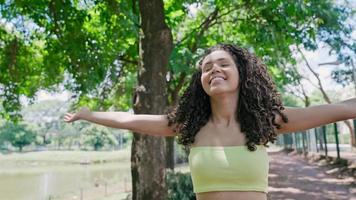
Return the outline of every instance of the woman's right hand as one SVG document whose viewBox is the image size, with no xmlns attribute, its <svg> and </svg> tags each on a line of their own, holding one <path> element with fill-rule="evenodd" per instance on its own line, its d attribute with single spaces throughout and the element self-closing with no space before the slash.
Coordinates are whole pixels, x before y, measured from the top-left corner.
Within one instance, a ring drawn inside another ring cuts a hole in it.
<svg viewBox="0 0 356 200">
<path fill-rule="evenodd" d="M 74 113 L 66 113 L 64 117 L 64 121 L 68 123 L 76 121 L 82 119 L 86 119 L 86 117 L 90 115 L 91 111 L 86 107 L 82 107 L 78 112 Z"/>
</svg>

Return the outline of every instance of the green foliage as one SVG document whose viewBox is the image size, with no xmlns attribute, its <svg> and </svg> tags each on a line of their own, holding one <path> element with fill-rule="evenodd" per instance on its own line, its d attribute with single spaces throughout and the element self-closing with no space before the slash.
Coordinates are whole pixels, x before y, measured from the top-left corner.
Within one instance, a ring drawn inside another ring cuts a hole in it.
<svg viewBox="0 0 356 200">
<path fill-rule="evenodd" d="M 175 162 L 176 164 L 180 164 L 187 163 L 188 161 L 189 151 L 190 150 L 182 145 L 180 145 L 176 142 L 178 142 L 178 138 L 175 138 L 174 145 Z"/>
<path fill-rule="evenodd" d="M 167 170 L 166 178 L 166 182 L 168 190 L 168 199 L 171 200 L 195 200 L 196 198 L 195 194 L 193 191 L 193 186 L 190 173 L 172 172 L 171 170 Z"/>
<path fill-rule="evenodd" d="M 345 88 L 345 86 L 350 84 L 354 82 L 356 82 L 353 77 L 353 71 L 351 66 L 350 66 L 345 69 L 337 69 L 333 70 L 331 75 L 334 80 L 338 83 L 343 85 Z"/>
<path fill-rule="evenodd" d="M 38 87 L 45 86 L 47 81 L 45 76 L 40 76 L 40 74 L 44 74 L 46 70 L 42 67 L 43 55 L 43 48 L 35 42 L 29 44 L 13 35 L 7 32 L 3 29 L 2 35 L 0 32 L 0 72 L 0 97 L 4 96 L 3 105 L 4 110 L 0 110 L 0 114 L 6 119 L 9 119 L 10 115 L 16 121 L 20 119 L 19 111 L 21 107 L 19 99 L 20 94 L 29 97 L 33 97 Z M 13 111 L 17 111 L 18 112 L 10 113 Z"/>
<path fill-rule="evenodd" d="M 339 139 L 339 143 L 342 144 L 350 144 L 350 136 L 353 136 L 350 134 L 341 134 L 339 133 L 338 135 Z M 334 133 L 335 132 L 329 132 L 327 135 L 327 142 L 330 143 L 334 143 L 334 144 L 336 143 L 336 139 Z"/>
<path fill-rule="evenodd" d="M 311 104 L 314 105 L 319 105 L 325 103 L 322 92 L 319 90 L 313 90 L 310 96 Z M 328 90 L 324 91 L 328 94 L 332 94 L 333 95 L 329 95 L 331 102 L 337 102 L 341 100 L 340 98 L 342 98 L 342 91 L 334 90 Z"/>
<path fill-rule="evenodd" d="M 335 144 L 336 142 L 334 126 L 334 124 L 328 124 L 325 129 L 326 133 L 327 143 L 333 143 Z M 340 143 L 345 140 L 349 141 L 350 134 L 340 134 L 340 132 L 338 133 L 339 141 Z M 342 139 L 339 137 L 343 137 Z M 340 131 L 339 128 L 338 131 Z"/>
<path fill-rule="evenodd" d="M 84 145 L 88 145 L 94 148 L 95 151 L 99 150 L 105 146 L 106 145 L 117 145 L 117 143 L 116 138 L 112 135 L 108 129 L 104 127 L 100 127 L 95 125 L 91 125 L 83 130 L 82 138 L 82 142 Z"/>
<path fill-rule="evenodd" d="M 35 94 L 39 89 L 56 90 L 57 84 L 64 83 L 66 89 L 74 93 L 73 98 L 75 102 L 73 108 L 86 105 L 93 109 L 105 110 L 113 107 L 117 109 L 126 110 L 132 107 L 132 96 L 136 85 L 137 69 L 139 61 L 139 18 L 137 2 L 124 0 L 106 1 L 39 1 L 27 0 L 23 1 L 0 1 L 1 22 L 0 29 L 0 97 L 3 107 L 0 112 L 5 119 L 20 120 L 20 96 L 25 96 L 33 100 Z M 298 75 L 293 68 L 296 62 L 293 56 L 293 46 L 301 46 L 309 50 L 316 50 L 318 42 L 322 41 L 330 46 L 339 59 L 348 63 L 351 57 L 348 52 L 355 52 L 356 45 L 350 40 L 351 26 L 346 23 L 352 14 L 351 10 L 331 1 L 283 1 L 267 0 L 237 1 L 217 0 L 211 1 L 183 0 L 164 0 L 166 21 L 172 32 L 174 40 L 174 47 L 170 58 L 168 87 L 169 103 L 174 102 L 185 88 L 189 78 L 203 49 L 217 43 L 234 43 L 247 48 L 256 53 L 267 65 L 279 88 L 282 89 L 285 84 L 293 83 L 298 79 Z"/>
<path fill-rule="evenodd" d="M 289 107 L 300 107 L 304 106 L 302 102 L 300 100 L 293 96 L 288 94 L 284 94 L 283 96 L 282 94 L 282 99 L 284 106 Z"/>
<path fill-rule="evenodd" d="M 27 126 L 25 123 L 15 124 L 11 122 L 8 122 L 0 128 L 0 140 L 6 141 L 10 142 L 12 146 L 19 148 L 20 151 L 22 151 L 23 147 L 27 146 L 36 141 L 36 133 Z"/>
<path fill-rule="evenodd" d="M 80 95 L 78 101 L 93 96 L 99 96 L 103 98 L 95 100 L 100 101 L 107 96 L 107 88 L 111 89 L 117 82 L 123 67 L 132 73 L 134 64 L 130 61 L 137 60 L 138 16 L 131 12 L 131 2 L 123 1 L 97 2 L 59 1 L 28 1 L 8 1 L 0 3 L 1 18 L 5 22 L 0 27 L 0 71 L 0 89 L 4 92 L 0 92 L 0 97 L 4 100 L 2 114 L 6 119 L 20 120 L 20 114 L 12 111 L 19 111 L 21 106 L 19 102 L 20 95 L 32 98 L 38 89 L 52 89 L 56 84 L 64 82 L 66 88 Z M 5 27 L 12 27 L 11 29 Z"/>
<path fill-rule="evenodd" d="M 318 42 L 323 42 L 329 45 L 334 53 L 346 60 L 350 58 L 350 53 L 355 52 L 355 41 L 350 40 L 351 27 L 345 22 L 353 16 L 351 10 L 331 1 L 319 1 L 315 0 L 303 1 L 278 1 L 272 0 L 262 1 L 258 0 L 250 1 L 230 1 L 221 0 L 217 1 L 205 1 L 193 2 L 189 5 L 180 4 L 180 6 L 175 5 L 170 1 L 166 1 L 167 19 L 170 23 L 175 41 L 175 45 L 170 62 L 171 79 L 169 83 L 169 91 L 173 92 L 175 88 L 179 87 L 183 76 L 187 80 L 197 60 L 193 55 L 198 55 L 199 50 L 218 43 L 234 43 L 247 48 L 256 53 L 267 65 L 278 87 L 282 90 L 284 85 L 292 83 L 298 84 L 299 75 L 295 70 L 296 61 L 293 55 L 293 46 L 301 46 L 309 50 L 316 50 Z M 179 12 L 182 7 L 187 11 L 186 16 Z M 175 101 L 172 96 L 169 101 Z"/>
</svg>

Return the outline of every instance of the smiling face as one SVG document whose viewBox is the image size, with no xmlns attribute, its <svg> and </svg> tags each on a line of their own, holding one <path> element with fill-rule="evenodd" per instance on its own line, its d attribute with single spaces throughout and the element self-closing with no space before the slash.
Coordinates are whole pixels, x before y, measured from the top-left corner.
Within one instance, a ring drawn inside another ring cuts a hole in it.
<svg viewBox="0 0 356 200">
<path fill-rule="evenodd" d="M 201 79 L 202 86 L 204 90 L 209 96 L 213 96 L 218 94 L 225 93 L 237 92 L 238 88 L 239 79 L 239 75 L 237 67 L 231 55 L 227 52 L 223 50 L 215 50 L 209 54 L 203 59 L 201 67 L 202 74 Z"/>
</svg>

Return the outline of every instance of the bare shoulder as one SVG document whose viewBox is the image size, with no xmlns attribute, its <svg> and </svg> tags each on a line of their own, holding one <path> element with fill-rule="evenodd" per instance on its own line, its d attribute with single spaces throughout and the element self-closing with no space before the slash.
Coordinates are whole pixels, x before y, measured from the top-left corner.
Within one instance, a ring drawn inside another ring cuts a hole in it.
<svg viewBox="0 0 356 200">
<path fill-rule="evenodd" d="M 209 145 L 209 135 L 208 137 L 209 133 L 208 131 L 209 129 L 207 128 L 207 124 L 200 128 L 200 129 L 195 136 L 194 141 L 194 143 L 190 145 L 193 147 L 196 146 L 205 146 Z"/>
</svg>

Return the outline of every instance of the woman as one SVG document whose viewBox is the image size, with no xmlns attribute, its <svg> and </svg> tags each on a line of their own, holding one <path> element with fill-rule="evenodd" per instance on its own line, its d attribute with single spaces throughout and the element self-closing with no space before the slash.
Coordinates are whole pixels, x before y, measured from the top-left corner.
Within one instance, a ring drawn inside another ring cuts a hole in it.
<svg viewBox="0 0 356 200">
<path fill-rule="evenodd" d="M 64 119 L 67 123 L 80 119 L 111 127 L 131 130 L 139 133 L 160 136 L 178 136 L 179 143 L 190 147 L 189 163 L 192 176 L 194 190 L 199 200 L 225 200 L 238 199 L 261 200 L 267 199 L 269 161 L 266 150 L 266 143 L 275 141 L 277 134 L 285 133 L 303 130 L 342 120 L 356 118 L 356 98 L 337 103 L 303 108 L 284 108 L 276 88 L 263 63 L 252 54 L 241 48 L 227 44 L 219 44 L 207 50 L 199 63 L 198 70 L 193 76 L 190 84 L 176 107 L 170 112 L 165 115 L 149 115 L 141 114 L 137 115 L 124 112 L 91 112 L 85 108 L 74 114 L 67 113 Z"/>
</svg>

